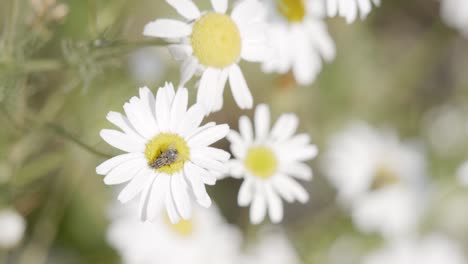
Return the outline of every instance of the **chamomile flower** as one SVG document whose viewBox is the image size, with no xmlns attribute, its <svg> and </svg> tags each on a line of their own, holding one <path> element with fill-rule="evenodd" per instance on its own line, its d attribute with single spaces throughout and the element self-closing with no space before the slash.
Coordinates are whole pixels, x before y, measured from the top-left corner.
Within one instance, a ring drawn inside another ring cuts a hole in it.
<svg viewBox="0 0 468 264">
<path fill-rule="evenodd" d="M 241 109 L 252 108 L 253 100 L 250 90 L 238 64 L 241 59 L 252 62 L 259 62 L 263 59 L 265 47 L 264 26 L 264 6 L 257 0 L 242 0 L 233 9 L 231 15 L 226 14 L 228 7 L 228 0 L 211 0 L 213 11 L 201 12 L 191 0 L 166 0 L 170 5 L 175 8 L 180 15 L 184 17 L 186 21 L 181 21 L 170 19 L 158 19 L 145 25 L 143 35 L 167 39 L 174 42 L 169 48 L 175 59 L 182 60 L 180 85 L 184 85 L 188 81 L 196 74 L 201 74 L 196 101 L 204 107 L 207 113 L 220 110 L 223 104 L 223 95 L 226 82 L 229 81 L 234 100 Z"/>
<path fill-rule="evenodd" d="M 310 137 L 305 134 L 294 135 L 298 126 L 298 117 L 293 114 L 285 114 L 280 116 L 270 132 L 270 117 L 269 108 L 264 104 L 257 106 L 254 119 L 255 135 L 249 117 L 242 116 L 239 121 L 240 134 L 235 131 L 231 131 L 228 136 L 231 146 L 231 151 L 235 158 L 229 162 L 230 172 L 232 176 L 244 179 L 238 195 L 238 204 L 243 207 L 251 204 L 250 211 L 250 219 L 252 223 L 257 224 L 263 220 L 268 210 L 271 221 L 276 223 L 281 221 L 283 217 L 283 206 L 281 197 L 288 202 L 298 201 L 302 203 L 307 202 L 309 197 L 307 191 L 293 178 L 309 181 L 312 177 L 312 170 L 304 162 L 314 158 L 318 152 L 317 147 L 310 144 Z"/>
<path fill-rule="evenodd" d="M 9 249 L 13 248 L 18 245 L 23 237 L 26 227 L 26 222 L 22 216 L 15 211 L 11 209 L 2 209 L 0 212 L 0 230 L 2 230 L 0 233 L 0 249 Z"/>
<path fill-rule="evenodd" d="M 117 198 L 123 203 L 128 202 L 140 194 L 140 216 L 142 220 L 153 219 L 165 205 L 170 220 L 174 223 L 178 222 L 180 218 L 187 219 L 191 218 L 191 198 L 192 194 L 200 205 L 208 208 L 212 202 L 205 189 L 205 184 L 214 185 L 216 180 L 214 173 L 224 172 L 226 168 L 223 163 L 229 159 L 230 153 L 208 146 L 225 137 L 229 131 L 229 127 L 225 125 L 217 125 L 210 123 L 199 127 L 205 113 L 200 105 L 196 104 L 187 109 L 188 97 L 188 90 L 180 87 L 176 94 L 171 83 L 167 83 L 164 88 L 159 88 L 156 98 L 147 87 L 139 89 L 139 97 L 132 97 L 129 102 L 124 104 L 125 115 L 115 112 L 111 112 L 107 115 L 107 119 L 123 131 L 108 129 L 101 130 L 100 135 L 108 144 L 127 153 L 116 156 L 104 162 L 95 169 L 98 174 L 105 175 L 104 182 L 109 185 L 128 183 Z"/>
<path fill-rule="evenodd" d="M 113 207 L 111 213 L 111 223 L 107 232 L 107 240 L 118 252 L 122 258 L 122 262 L 126 264 L 151 264 L 155 263 L 174 264 L 184 263 L 199 264 L 236 264 L 242 240 L 240 231 L 226 222 L 214 206 L 208 209 L 198 207 L 194 207 L 194 214 L 192 220 L 183 220 L 173 225 L 163 213 L 152 222 L 141 222 L 135 215 L 137 208 L 130 206 L 125 208 Z"/>
<path fill-rule="evenodd" d="M 456 29 L 464 35 L 468 39 L 468 2 L 464 0 L 441 0 L 441 15 L 446 24 Z"/>
<path fill-rule="evenodd" d="M 393 133 L 382 133 L 373 129 L 364 123 L 354 123 L 348 128 L 332 137 L 324 161 L 324 171 L 333 186 L 337 189 L 339 201 L 350 210 L 354 223 L 360 231 L 367 233 L 377 232 L 387 237 L 397 237 L 415 232 L 425 207 L 426 195 L 425 183 L 426 179 L 425 160 L 423 153 L 414 145 L 401 143 Z"/>
<path fill-rule="evenodd" d="M 383 248 L 375 252 L 364 258 L 363 264 L 391 264 L 395 263 L 402 264 L 423 263 L 428 264 L 463 264 L 467 263 L 462 247 L 457 242 L 438 234 L 433 234 L 422 239 L 412 239 L 392 241 Z"/>
<path fill-rule="evenodd" d="M 362 19 L 365 19 L 371 11 L 373 5 L 379 6 L 381 1 L 379 0 L 325 0 L 327 5 L 327 12 L 328 16 L 333 17 L 338 15 L 345 18 L 347 23 L 351 23 L 355 21 L 358 16 Z"/>
<path fill-rule="evenodd" d="M 269 46 L 267 54 L 263 63 L 262 68 L 265 72 L 272 72 L 285 73 L 292 70 L 296 80 L 299 84 L 309 84 L 315 80 L 322 68 L 322 58 L 328 62 L 332 61 L 335 57 L 335 45 L 328 32 L 327 27 L 323 20 L 325 14 L 322 0 L 269 0 L 269 21 L 267 31 L 266 29 Z"/>
</svg>

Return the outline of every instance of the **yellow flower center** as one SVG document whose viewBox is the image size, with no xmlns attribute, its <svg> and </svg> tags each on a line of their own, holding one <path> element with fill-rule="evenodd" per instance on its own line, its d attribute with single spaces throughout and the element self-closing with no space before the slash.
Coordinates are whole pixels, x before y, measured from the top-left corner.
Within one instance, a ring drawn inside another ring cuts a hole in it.
<svg viewBox="0 0 468 264">
<path fill-rule="evenodd" d="M 306 11 L 305 0 L 277 0 L 277 7 L 280 13 L 287 19 L 291 22 L 301 22 L 304 18 L 306 14 Z"/>
<path fill-rule="evenodd" d="M 272 176 L 276 171 L 278 163 L 275 155 L 271 149 L 267 147 L 263 146 L 258 146 L 256 147 L 251 147 L 248 152 L 244 161 L 245 166 L 252 174 L 262 179 L 266 179 Z"/>
<path fill-rule="evenodd" d="M 171 231 L 178 235 L 182 237 L 188 237 L 193 234 L 193 229 L 194 229 L 192 220 L 187 220 L 181 219 L 178 223 L 174 224 L 170 221 L 169 217 L 165 213 L 165 221 L 169 227 Z"/>
<path fill-rule="evenodd" d="M 190 154 L 190 150 L 187 145 L 184 139 L 179 136 L 180 135 L 169 133 L 161 133 L 153 138 L 153 139 L 146 144 L 145 156 L 148 161 L 149 165 L 159 172 L 166 173 L 170 175 L 183 169 L 183 166 L 186 161 L 189 160 Z M 176 153 L 176 158 L 172 160 L 168 159 L 164 159 L 165 154 L 170 150 L 175 150 L 177 154 Z M 153 165 L 157 163 L 160 166 L 156 167 Z"/>
<path fill-rule="evenodd" d="M 388 168 L 388 166 L 381 166 L 375 171 L 375 175 L 371 185 L 371 190 L 378 190 L 382 188 L 396 184 L 400 181 L 399 177 L 398 176 L 392 169 Z"/>
<path fill-rule="evenodd" d="M 237 62 L 241 52 L 241 39 L 239 31 L 233 20 L 227 15 L 216 13 L 207 13 L 194 23 L 191 38 L 191 43 L 194 55 L 202 65 L 219 68 L 223 68 Z"/>
</svg>

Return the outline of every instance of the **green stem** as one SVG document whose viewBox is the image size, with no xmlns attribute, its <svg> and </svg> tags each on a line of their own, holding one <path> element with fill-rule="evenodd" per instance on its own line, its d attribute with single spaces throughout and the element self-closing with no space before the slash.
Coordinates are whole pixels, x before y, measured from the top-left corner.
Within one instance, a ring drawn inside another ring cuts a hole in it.
<svg viewBox="0 0 468 264">
<path fill-rule="evenodd" d="M 74 143 L 80 147 L 93 154 L 102 157 L 107 158 L 111 158 L 112 156 L 108 154 L 101 152 L 97 150 L 85 143 L 81 141 L 68 132 L 62 127 L 56 124 L 51 123 L 47 123 L 46 126 L 48 128 L 55 133 L 60 136 Z"/>
<path fill-rule="evenodd" d="M 133 42 L 117 41 L 107 44 L 101 44 L 98 40 L 96 46 L 96 50 L 93 55 L 97 57 L 102 57 L 113 56 L 117 54 L 127 53 L 137 48 L 155 46 L 166 46 L 171 44 L 170 42 L 160 39 L 145 39 L 145 40 Z"/>
</svg>

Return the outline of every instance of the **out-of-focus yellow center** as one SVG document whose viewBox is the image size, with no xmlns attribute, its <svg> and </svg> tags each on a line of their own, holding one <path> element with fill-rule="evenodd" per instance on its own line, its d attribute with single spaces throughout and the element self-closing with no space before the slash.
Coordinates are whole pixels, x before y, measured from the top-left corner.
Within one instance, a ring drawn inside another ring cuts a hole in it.
<svg viewBox="0 0 468 264">
<path fill-rule="evenodd" d="M 178 135 L 170 133 L 161 133 L 153 138 L 153 139 L 146 144 L 145 155 L 146 159 L 148 160 L 148 164 L 152 164 L 162 153 L 170 148 L 177 150 L 178 156 L 176 160 L 171 163 L 156 169 L 159 172 L 166 173 L 170 175 L 183 169 L 183 166 L 186 161 L 189 160 L 190 154 L 190 150 L 187 145 L 184 139 Z"/>
<path fill-rule="evenodd" d="M 191 41 L 194 56 L 197 58 L 202 65 L 219 68 L 223 68 L 237 62 L 240 56 L 241 50 L 241 36 L 236 24 L 234 22 L 229 16 L 217 13 L 207 13 L 200 18 L 193 26 Z"/>
<path fill-rule="evenodd" d="M 277 7 L 280 13 L 287 19 L 291 22 L 301 22 L 304 18 L 306 14 L 306 11 L 305 0 L 277 0 Z"/>
<path fill-rule="evenodd" d="M 375 175 L 371 185 L 371 190 L 376 190 L 389 186 L 396 184 L 400 181 L 399 177 L 398 176 L 392 169 L 388 168 L 388 166 L 381 166 L 375 171 Z"/>
<path fill-rule="evenodd" d="M 165 220 L 171 231 L 180 236 L 184 237 L 188 237 L 193 234 L 193 229 L 194 229 L 192 220 L 187 220 L 181 219 L 178 223 L 174 224 L 170 221 L 169 217 L 165 213 Z"/>
<path fill-rule="evenodd" d="M 263 146 L 259 146 L 255 147 L 251 147 L 248 152 L 244 161 L 246 168 L 254 175 L 262 179 L 266 179 L 272 176 L 276 172 L 278 164 L 276 156 L 270 148 Z"/>
</svg>

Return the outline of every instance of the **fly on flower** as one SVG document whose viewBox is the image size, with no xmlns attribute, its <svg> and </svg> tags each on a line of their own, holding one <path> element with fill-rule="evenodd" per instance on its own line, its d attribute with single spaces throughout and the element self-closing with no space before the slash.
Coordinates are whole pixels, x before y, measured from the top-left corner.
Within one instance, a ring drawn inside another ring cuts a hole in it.
<svg viewBox="0 0 468 264">
<path fill-rule="evenodd" d="M 253 104 L 253 98 L 243 74 L 238 64 L 241 59 L 252 62 L 261 62 L 265 55 L 264 18 L 265 14 L 263 5 L 257 0 L 248 0 L 240 1 L 233 9 L 231 15 L 226 14 L 228 7 L 228 0 L 211 0 L 213 11 L 201 12 L 191 0 L 166 0 L 170 5 L 175 8 L 180 15 L 184 17 L 186 21 L 181 21 L 170 19 L 158 19 L 147 24 L 144 29 L 143 35 L 167 39 L 175 44 L 168 46 L 175 59 L 182 60 L 180 85 L 182 86 L 197 74 L 201 75 L 198 89 L 197 100 L 205 109 L 207 113 L 218 111 L 222 108 L 224 88 L 228 80 L 234 99 L 241 109 L 251 108 Z"/>
<path fill-rule="evenodd" d="M 224 164 L 230 157 L 228 152 L 208 146 L 225 137 L 229 131 L 229 127 L 225 125 L 217 125 L 210 123 L 200 126 L 205 113 L 200 105 L 196 104 L 187 109 L 188 99 L 188 92 L 186 88 L 180 88 L 175 92 L 172 84 L 166 84 L 165 88 L 159 88 L 156 98 L 148 88 L 141 88 L 139 97 L 132 97 L 129 103 L 124 104 L 125 115 L 111 111 L 106 118 L 123 131 L 103 129 L 100 134 L 103 139 L 112 146 L 129 153 L 119 155 L 104 162 L 96 168 L 97 174 L 106 175 L 104 182 L 109 185 L 118 184 L 129 182 L 117 197 L 121 202 L 126 203 L 140 194 L 140 216 L 142 220 L 152 220 L 165 207 L 171 222 L 176 223 L 182 218 L 188 220 L 191 216 L 191 201 L 192 195 L 200 205 L 208 208 L 211 204 L 211 200 L 206 191 L 205 184 L 211 185 L 215 184 L 217 174 L 225 172 L 226 168 Z"/>
</svg>

